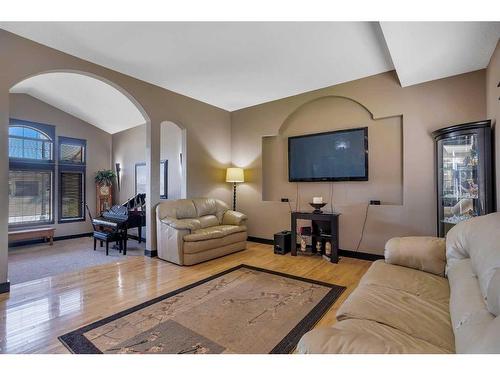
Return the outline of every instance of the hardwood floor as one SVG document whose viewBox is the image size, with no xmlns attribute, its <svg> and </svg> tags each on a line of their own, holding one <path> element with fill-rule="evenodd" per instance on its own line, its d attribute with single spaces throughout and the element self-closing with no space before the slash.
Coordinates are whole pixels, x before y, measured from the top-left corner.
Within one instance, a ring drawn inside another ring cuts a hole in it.
<svg viewBox="0 0 500 375">
<path fill-rule="evenodd" d="M 53 276 L 12 286 L 10 294 L 0 295 L 0 353 L 68 353 L 65 347 L 58 341 L 57 337 L 75 329 L 183 286 L 243 263 L 273 270 L 345 286 L 348 288 L 318 324 L 318 326 L 331 325 L 335 320 L 335 312 L 356 285 L 372 262 L 343 257 L 338 264 L 331 264 L 318 257 L 297 257 L 273 255 L 272 246 L 248 242 L 247 250 L 198 265 L 187 267 L 180 267 L 157 258 L 137 257 L 129 257 L 121 259 L 116 263 L 97 266 L 78 272 Z M 70 247 L 73 240 L 67 240 L 66 245 Z"/>
</svg>

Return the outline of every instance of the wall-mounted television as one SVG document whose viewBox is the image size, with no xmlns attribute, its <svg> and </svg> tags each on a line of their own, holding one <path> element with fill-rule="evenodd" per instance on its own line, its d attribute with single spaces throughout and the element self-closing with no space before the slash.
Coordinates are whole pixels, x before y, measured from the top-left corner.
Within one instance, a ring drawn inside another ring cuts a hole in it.
<svg viewBox="0 0 500 375">
<path fill-rule="evenodd" d="M 298 182 L 305 181 L 309 182 L 322 181 L 368 181 L 368 127 L 313 134 L 290 137 L 288 139 L 288 169 L 290 182 Z"/>
</svg>

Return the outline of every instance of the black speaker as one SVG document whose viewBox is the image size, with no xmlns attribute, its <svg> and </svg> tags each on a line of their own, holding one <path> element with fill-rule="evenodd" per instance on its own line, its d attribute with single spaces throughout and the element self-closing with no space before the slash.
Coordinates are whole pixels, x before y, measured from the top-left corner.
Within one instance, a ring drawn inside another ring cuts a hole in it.
<svg viewBox="0 0 500 375">
<path fill-rule="evenodd" d="M 274 234 L 274 253 L 277 254 L 283 255 L 291 251 L 291 232 L 289 231 L 284 231 Z"/>
</svg>

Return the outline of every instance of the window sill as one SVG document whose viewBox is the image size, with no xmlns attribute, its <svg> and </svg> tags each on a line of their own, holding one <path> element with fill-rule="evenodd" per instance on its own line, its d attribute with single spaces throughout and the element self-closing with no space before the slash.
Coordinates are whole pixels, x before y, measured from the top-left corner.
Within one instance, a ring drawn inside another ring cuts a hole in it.
<svg viewBox="0 0 500 375">
<path fill-rule="evenodd" d="M 84 218 L 76 218 L 74 219 L 68 219 L 58 220 L 58 224 L 72 223 L 79 222 L 84 222 L 87 220 Z"/>
<path fill-rule="evenodd" d="M 27 223 L 13 224 L 9 224 L 8 227 L 9 230 L 13 229 L 13 230 L 17 229 L 21 229 L 21 228 L 25 229 L 30 228 L 35 228 L 42 227 L 55 224 L 55 222 L 53 219 L 52 221 L 48 221 L 36 223 Z"/>
</svg>

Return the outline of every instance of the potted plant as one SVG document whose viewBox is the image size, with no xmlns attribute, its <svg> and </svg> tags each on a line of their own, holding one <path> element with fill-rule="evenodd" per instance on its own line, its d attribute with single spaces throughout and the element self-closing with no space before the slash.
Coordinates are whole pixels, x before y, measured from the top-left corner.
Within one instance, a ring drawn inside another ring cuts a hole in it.
<svg viewBox="0 0 500 375">
<path fill-rule="evenodd" d="M 100 170 L 96 172 L 95 179 L 96 184 L 100 186 L 110 186 L 113 184 L 116 177 L 116 173 L 114 171 L 110 170 Z"/>
<path fill-rule="evenodd" d="M 96 187 L 97 191 L 96 193 L 97 203 L 97 207 L 96 212 L 100 214 L 101 212 L 110 208 L 112 204 L 112 190 L 111 188 L 116 177 L 116 173 L 111 170 L 100 170 L 96 172 L 95 179 Z"/>
</svg>

